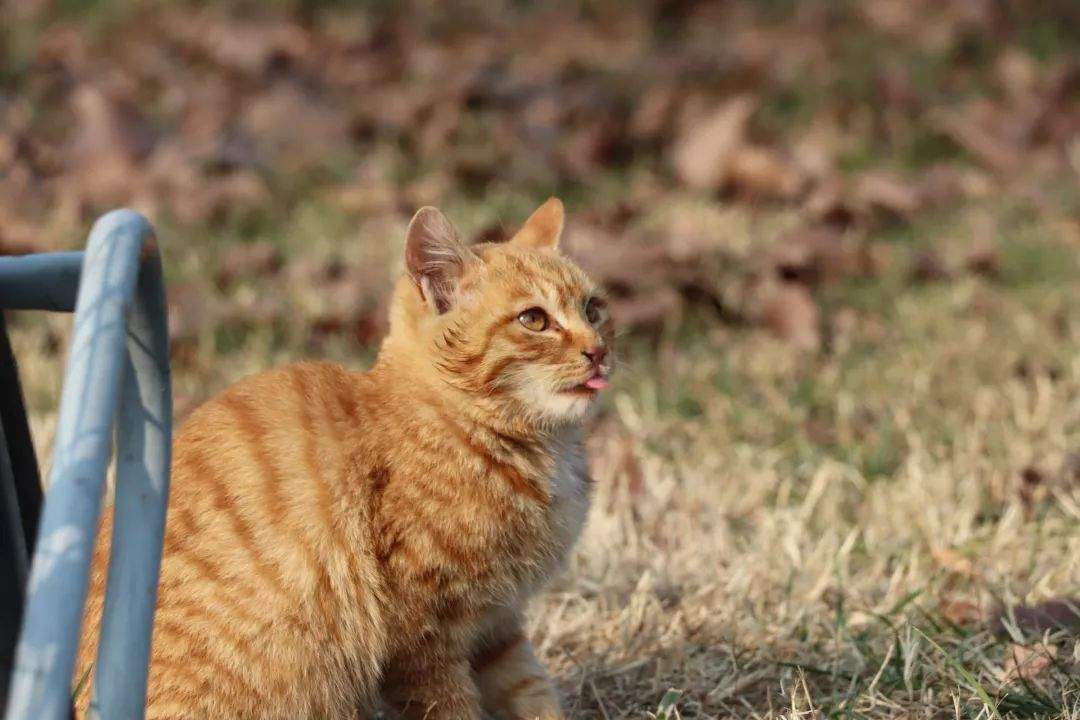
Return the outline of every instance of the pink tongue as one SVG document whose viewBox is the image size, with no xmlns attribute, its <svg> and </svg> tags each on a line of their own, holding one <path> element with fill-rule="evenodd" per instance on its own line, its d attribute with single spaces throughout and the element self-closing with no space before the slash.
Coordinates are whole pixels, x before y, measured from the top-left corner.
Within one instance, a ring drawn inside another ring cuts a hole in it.
<svg viewBox="0 0 1080 720">
<path fill-rule="evenodd" d="M 595 390 L 600 390 L 606 388 L 609 384 L 608 380 L 600 376 L 594 376 L 586 381 L 583 385 L 587 388 Z"/>
</svg>

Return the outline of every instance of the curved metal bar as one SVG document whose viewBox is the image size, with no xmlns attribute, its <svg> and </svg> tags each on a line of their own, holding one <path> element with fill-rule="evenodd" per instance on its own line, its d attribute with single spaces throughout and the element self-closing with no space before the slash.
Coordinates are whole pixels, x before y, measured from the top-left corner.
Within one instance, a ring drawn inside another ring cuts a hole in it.
<svg viewBox="0 0 1080 720">
<path fill-rule="evenodd" d="M 127 354 L 117 422 L 117 464 L 113 535 L 107 587 L 96 666 L 97 672 L 89 718 L 140 718 L 144 716 L 153 619 L 157 595 L 168 496 L 171 449 L 172 403 L 166 306 L 160 258 L 151 235 L 143 249 L 142 266 L 136 288 L 136 301 L 127 321 Z"/>
<path fill-rule="evenodd" d="M 100 218 L 89 236 L 75 310 L 75 325 L 62 394 L 52 471 L 31 571 L 7 719 L 61 720 L 69 714 L 72 678 L 116 412 L 119 406 L 116 512 L 95 694 L 99 716 L 110 718 L 142 718 L 144 713 L 147 667 L 168 484 L 171 408 L 167 336 L 160 262 L 149 223 L 139 214 L 123 209 Z M 131 384 L 121 393 L 121 378 Z"/>
<path fill-rule="evenodd" d="M 23 310 L 46 310 L 70 312 L 74 309 L 84 257 L 84 251 L 35 254 L 23 256 L 0 257 L 0 308 Z"/>
</svg>

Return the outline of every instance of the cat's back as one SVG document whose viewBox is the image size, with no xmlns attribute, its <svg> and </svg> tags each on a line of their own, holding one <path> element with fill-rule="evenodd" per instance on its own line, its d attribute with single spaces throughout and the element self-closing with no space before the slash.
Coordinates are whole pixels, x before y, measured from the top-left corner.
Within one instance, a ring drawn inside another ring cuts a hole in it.
<svg viewBox="0 0 1080 720">
<path fill-rule="evenodd" d="M 247 377 L 216 396 L 192 413 L 178 433 L 174 445 L 169 523 L 177 532 L 168 533 L 166 551 L 170 550 L 169 540 L 178 548 L 187 519 L 226 524 L 234 531 L 234 537 L 206 537 L 207 542 L 223 540 L 245 549 L 254 541 L 278 564 L 278 574 L 303 586 L 333 581 L 319 575 L 321 554 L 332 544 L 359 541 L 352 535 L 362 528 L 361 517 L 366 504 L 358 472 L 365 463 L 362 443 L 357 442 L 366 415 L 361 398 L 365 377 L 332 363 L 297 363 Z M 202 537 L 194 527 L 186 540 L 198 542 Z"/>
<path fill-rule="evenodd" d="M 282 450 L 274 445 L 287 435 L 295 438 L 301 435 L 326 436 L 340 444 L 346 439 L 346 428 L 354 428 L 360 411 L 360 400 L 366 381 L 366 374 L 350 371 L 339 365 L 326 362 L 299 362 L 275 368 L 244 377 L 197 407 L 178 429 L 174 442 L 176 448 L 202 441 L 211 434 L 216 448 L 224 440 L 254 442 L 252 436 L 270 431 L 267 450 Z"/>
</svg>

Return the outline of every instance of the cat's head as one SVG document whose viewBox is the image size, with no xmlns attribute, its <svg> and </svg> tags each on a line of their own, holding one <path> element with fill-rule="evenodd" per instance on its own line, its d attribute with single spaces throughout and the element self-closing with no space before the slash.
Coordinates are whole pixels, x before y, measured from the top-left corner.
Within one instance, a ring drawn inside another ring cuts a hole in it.
<svg viewBox="0 0 1080 720">
<path fill-rule="evenodd" d="M 562 203 L 553 197 L 532 214 L 521 229 L 506 242 L 465 245 L 444 215 L 431 206 L 420 209 L 407 230 L 404 277 L 399 283 L 391 316 L 391 337 L 401 349 L 426 358 L 425 366 L 438 380 L 483 400 L 484 405 L 509 414 L 523 413 L 541 424 L 558 425 L 581 420 L 601 390 L 607 386 L 613 364 L 613 328 L 602 292 L 575 263 L 563 256 L 558 249 L 564 216 Z"/>
</svg>

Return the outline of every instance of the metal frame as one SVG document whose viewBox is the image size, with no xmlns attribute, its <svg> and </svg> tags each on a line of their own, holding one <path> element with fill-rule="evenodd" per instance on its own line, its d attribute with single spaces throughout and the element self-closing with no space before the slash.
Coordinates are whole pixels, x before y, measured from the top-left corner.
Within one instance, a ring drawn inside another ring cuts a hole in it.
<svg viewBox="0 0 1080 720">
<path fill-rule="evenodd" d="M 115 719 L 144 717 L 149 654 L 168 493 L 172 417 L 167 325 L 161 263 L 150 223 L 131 210 L 116 210 L 100 218 L 92 230 L 85 253 L 61 253 L 0 259 L 0 308 L 75 311 L 74 328 L 62 393 L 50 482 L 40 520 L 6 715 L 7 720 L 62 720 L 70 715 L 72 680 L 105 481 L 115 431 L 117 465 L 112 547 L 89 717 Z"/>
<path fill-rule="evenodd" d="M 42 500 L 41 486 L 16 364 L 7 334 L 3 313 L 0 312 L 0 391 L 0 582 L 15 591 L 0 592 L 0 706 L 6 702 L 10 675 L 13 668 L 15 647 L 22 617 L 23 603 L 22 591 L 28 578 L 30 557 L 36 535 Z"/>
</svg>

